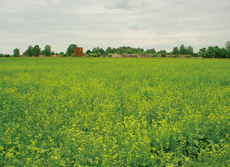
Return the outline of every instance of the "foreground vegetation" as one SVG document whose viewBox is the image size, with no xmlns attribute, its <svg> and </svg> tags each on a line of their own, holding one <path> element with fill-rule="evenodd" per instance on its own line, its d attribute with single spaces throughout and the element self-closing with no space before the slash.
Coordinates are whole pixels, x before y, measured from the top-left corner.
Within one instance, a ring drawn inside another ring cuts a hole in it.
<svg viewBox="0 0 230 167">
<path fill-rule="evenodd" d="M 9 59 L 0 59 L 0 73 L 1 77 L 0 84 L 0 166 L 113 166 L 211 166 L 227 166 L 230 162 L 230 60 L 196 59 L 136 59 L 132 58 L 122 59 L 106 58 L 102 59 L 86 58 L 11 58 Z"/>
</svg>

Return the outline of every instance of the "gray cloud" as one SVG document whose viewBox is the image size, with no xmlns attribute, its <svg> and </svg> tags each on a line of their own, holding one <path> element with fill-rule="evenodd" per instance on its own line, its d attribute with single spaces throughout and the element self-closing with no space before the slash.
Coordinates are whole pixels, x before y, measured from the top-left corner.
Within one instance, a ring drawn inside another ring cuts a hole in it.
<svg viewBox="0 0 230 167">
<path fill-rule="evenodd" d="M 226 41 L 230 40 L 230 26 L 230 0 L 224 0 L 219 1 L 213 0 L 178 0 L 174 1 L 168 0 L 129 0 L 125 1 L 117 0 L 112 1 L 100 0 L 93 1 L 89 0 L 22 0 L 18 1 L 14 0 L 0 0 L 0 53 L 8 53 L 12 54 L 14 48 L 18 47 L 23 52 L 30 45 L 39 44 L 42 49 L 46 44 L 50 44 L 55 52 L 65 51 L 69 44 L 74 43 L 84 47 L 85 50 L 90 49 L 97 46 L 105 48 L 109 46 L 114 47 L 129 45 L 133 47 L 154 48 L 157 50 L 164 49 L 171 51 L 173 47 L 183 44 L 188 45 L 192 45 L 196 51 L 202 47 L 206 47 L 210 45 L 217 45 L 222 47 Z"/>
</svg>

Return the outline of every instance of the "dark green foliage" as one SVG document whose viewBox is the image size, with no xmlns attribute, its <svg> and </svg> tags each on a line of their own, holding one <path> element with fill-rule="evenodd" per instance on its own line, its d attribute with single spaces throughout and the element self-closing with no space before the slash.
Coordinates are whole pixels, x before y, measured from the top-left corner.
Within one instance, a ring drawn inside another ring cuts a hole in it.
<svg viewBox="0 0 230 167">
<path fill-rule="evenodd" d="M 43 51 L 44 55 L 47 56 L 51 56 L 51 46 L 50 45 L 46 45 L 44 50 Z"/>
<path fill-rule="evenodd" d="M 198 57 L 198 53 L 193 53 L 194 58 L 195 57 Z"/>
<path fill-rule="evenodd" d="M 97 57 L 101 57 L 102 55 L 102 53 L 101 52 L 97 52 Z"/>
<path fill-rule="evenodd" d="M 192 56 L 193 54 L 193 47 L 192 46 L 188 46 L 187 49 L 187 54 Z"/>
<path fill-rule="evenodd" d="M 200 49 L 199 53 L 197 54 L 200 56 L 204 58 L 229 58 L 230 56 L 230 52 L 229 50 L 224 48 L 220 48 L 217 46 L 209 46 L 208 49 L 204 48 Z"/>
<path fill-rule="evenodd" d="M 91 52 L 88 51 L 87 54 L 89 53 L 96 53 L 100 52 L 102 56 L 103 55 L 106 55 L 115 53 L 120 54 L 151 54 L 155 53 L 155 49 L 150 49 L 145 52 L 143 48 L 132 48 L 128 46 L 124 46 L 117 48 L 113 48 L 109 47 L 104 51 L 103 49 L 98 47 L 94 48 L 93 49 Z"/>
<path fill-rule="evenodd" d="M 153 57 L 158 57 L 158 54 L 156 53 L 151 56 Z"/>
<path fill-rule="evenodd" d="M 86 57 L 98 57 L 100 56 L 96 53 L 88 53 Z M 99 53 L 100 53 L 100 52 L 99 51 Z"/>
<path fill-rule="evenodd" d="M 27 56 L 32 57 L 34 54 L 33 49 L 34 48 L 30 45 L 26 51 L 25 50 L 24 55 L 29 55 Z"/>
<path fill-rule="evenodd" d="M 74 48 L 77 48 L 77 45 L 75 44 L 70 44 L 68 48 L 67 49 L 66 53 L 68 56 L 72 56 L 70 55 L 74 53 Z"/>
<path fill-rule="evenodd" d="M 132 54 L 133 59 L 134 58 L 137 58 L 138 57 L 137 54 Z"/>
<path fill-rule="evenodd" d="M 179 57 L 179 53 L 176 54 L 172 57 L 177 58 Z"/>
<path fill-rule="evenodd" d="M 156 53 L 161 54 L 165 54 L 166 56 L 167 52 L 166 50 L 160 50 L 160 51 Z"/>
<path fill-rule="evenodd" d="M 95 47 L 97 48 L 92 48 L 94 49 L 90 52 L 89 50 L 88 53 L 94 53 L 98 55 L 95 57 L 101 57 L 99 56 L 105 55 L 105 52 L 103 48 Z M 96 56 L 92 56 L 94 57 Z"/>
<path fill-rule="evenodd" d="M 89 50 L 87 50 L 86 53 L 87 54 L 91 53 L 91 51 Z"/>
<path fill-rule="evenodd" d="M 33 49 L 33 55 L 37 57 L 40 55 L 41 50 L 39 46 L 40 45 L 35 45 Z"/>
<path fill-rule="evenodd" d="M 0 57 L 10 57 L 10 55 L 8 54 L 0 54 Z"/>
<path fill-rule="evenodd" d="M 178 47 L 174 47 L 172 53 L 174 55 L 175 55 L 179 54 L 179 50 Z"/>
<path fill-rule="evenodd" d="M 107 55 L 111 53 L 113 53 L 112 49 L 113 48 L 109 47 L 105 50 L 105 52 Z"/>
<path fill-rule="evenodd" d="M 166 54 L 165 53 L 161 53 L 161 57 L 166 57 Z"/>
<path fill-rule="evenodd" d="M 225 48 L 228 50 L 230 50 L 230 41 L 227 41 L 225 44 Z"/>
<path fill-rule="evenodd" d="M 198 56 L 203 57 L 205 57 L 207 49 L 205 48 L 203 48 L 199 50 Z"/>
<path fill-rule="evenodd" d="M 181 55 L 186 55 L 187 53 L 187 49 L 183 43 L 180 47 L 179 52 Z"/>
<path fill-rule="evenodd" d="M 152 54 L 156 53 L 156 52 L 154 48 L 152 49 L 147 49 L 145 52 L 145 54 Z"/>
<path fill-rule="evenodd" d="M 15 50 L 14 48 L 14 52 L 13 56 L 15 57 L 19 57 L 20 56 L 20 52 L 18 48 L 16 48 Z"/>
</svg>

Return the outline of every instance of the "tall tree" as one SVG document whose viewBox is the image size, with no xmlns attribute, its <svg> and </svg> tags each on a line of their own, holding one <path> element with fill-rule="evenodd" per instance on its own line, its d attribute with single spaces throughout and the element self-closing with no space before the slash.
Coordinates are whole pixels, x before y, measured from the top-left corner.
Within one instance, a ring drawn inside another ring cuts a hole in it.
<svg viewBox="0 0 230 167">
<path fill-rule="evenodd" d="M 67 49 L 66 53 L 68 56 L 72 56 L 70 55 L 74 53 L 74 48 L 77 48 L 77 45 L 75 44 L 70 44 L 68 48 Z"/>
<path fill-rule="evenodd" d="M 187 50 L 184 44 L 181 45 L 179 50 L 180 54 L 185 55 L 187 54 Z"/>
<path fill-rule="evenodd" d="M 112 53 L 112 48 L 110 47 L 108 47 L 105 52 L 107 55 L 111 53 Z"/>
<path fill-rule="evenodd" d="M 147 54 L 152 54 L 156 53 L 155 49 L 154 48 L 152 49 L 148 49 L 144 52 Z"/>
<path fill-rule="evenodd" d="M 174 47 L 172 52 L 173 54 L 174 55 L 179 54 L 179 50 L 178 47 Z"/>
<path fill-rule="evenodd" d="M 193 47 L 192 46 L 188 46 L 187 49 L 187 54 L 192 55 L 193 55 Z"/>
<path fill-rule="evenodd" d="M 89 50 L 87 50 L 86 53 L 87 54 L 91 53 L 91 51 Z"/>
<path fill-rule="evenodd" d="M 24 54 L 29 56 L 30 57 L 34 55 L 33 51 L 33 47 L 30 45 L 24 53 Z"/>
<path fill-rule="evenodd" d="M 41 50 L 39 46 L 40 45 L 35 45 L 33 49 L 33 52 L 34 56 L 38 57 L 40 54 Z"/>
<path fill-rule="evenodd" d="M 229 50 L 230 50 L 230 41 L 227 41 L 225 44 L 225 48 Z"/>
<path fill-rule="evenodd" d="M 51 54 L 51 46 L 50 45 L 46 45 L 44 50 L 43 51 L 44 55 L 46 56 L 50 56 Z"/>
<path fill-rule="evenodd" d="M 13 56 L 15 57 L 19 57 L 20 55 L 20 51 L 17 47 L 15 50 L 14 48 L 14 52 Z"/>
</svg>

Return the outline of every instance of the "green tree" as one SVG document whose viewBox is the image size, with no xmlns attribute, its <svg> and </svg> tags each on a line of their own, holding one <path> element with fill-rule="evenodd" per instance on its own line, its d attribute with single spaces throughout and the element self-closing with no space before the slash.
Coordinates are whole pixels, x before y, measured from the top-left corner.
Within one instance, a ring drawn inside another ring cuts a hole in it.
<svg viewBox="0 0 230 167">
<path fill-rule="evenodd" d="M 15 57 L 19 57 L 20 55 L 20 51 L 17 47 L 15 50 L 14 48 L 14 52 L 13 56 Z"/>
<path fill-rule="evenodd" d="M 33 47 L 30 45 L 24 53 L 24 55 L 29 55 L 27 56 L 32 57 L 34 55 L 33 51 Z"/>
<path fill-rule="evenodd" d="M 207 49 L 205 48 L 203 48 L 199 50 L 198 55 L 199 56 L 205 58 L 206 56 Z"/>
<path fill-rule="evenodd" d="M 50 45 L 46 45 L 44 50 L 42 51 L 45 56 L 50 56 L 51 54 L 51 46 Z"/>
<path fill-rule="evenodd" d="M 192 57 L 193 53 L 193 47 L 192 46 L 188 46 L 187 49 L 187 54 L 191 55 Z"/>
<path fill-rule="evenodd" d="M 152 54 L 156 53 L 155 49 L 154 48 L 152 49 L 148 49 L 144 52 L 147 54 Z"/>
<path fill-rule="evenodd" d="M 40 47 L 38 46 L 40 45 L 35 45 L 33 49 L 33 55 L 37 57 L 40 55 L 41 51 Z"/>
<path fill-rule="evenodd" d="M 75 44 L 70 44 L 68 48 L 67 49 L 66 53 L 68 56 L 72 56 L 70 55 L 74 53 L 74 48 L 77 48 L 77 45 Z"/>
<path fill-rule="evenodd" d="M 181 45 L 179 50 L 180 54 L 185 55 L 187 54 L 187 49 L 183 43 L 182 45 Z"/>
<path fill-rule="evenodd" d="M 97 48 L 93 48 L 92 53 L 96 53 L 96 54 L 100 53 L 100 56 L 108 53 L 105 53 L 105 52 L 103 48 L 95 47 Z"/>
<path fill-rule="evenodd" d="M 87 54 L 91 53 L 91 51 L 89 50 L 87 50 L 86 53 Z"/>
<path fill-rule="evenodd" d="M 225 44 L 225 48 L 228 50 L 230 50 L 230 41 L 227 41 Z"/>
<path fill-rule="evenodd" d="M 105 50 L 106 55 L 111 54 L 112 53 L 112 49 L 113 48 L 109 47 Z"/>
<path fill-rule="evenodd" d="M 206 53 L 206 58 L 219 58 L 220 56 L 220 48 L 218 46 L 212 47 L 214 46 L 209 46 Z"/>
<path fill-rule="evenodd" d="M 172 53 L 174 55 L 175 55 L 179 54 L 179 50 L 178 47 L 174 47 Z"/>
<path fill-rule="evenodd" d="M 167 53 L 167 51 L 165 50 L 161 50 L 156 53 L 161 54 L 162 54 L 166 55 Z"/>
</svg>

